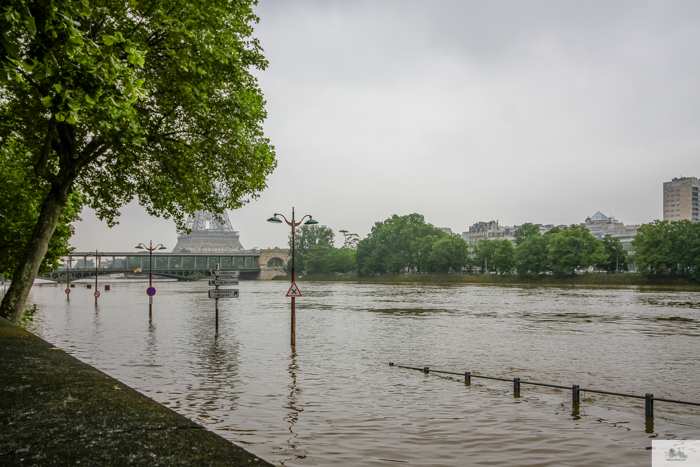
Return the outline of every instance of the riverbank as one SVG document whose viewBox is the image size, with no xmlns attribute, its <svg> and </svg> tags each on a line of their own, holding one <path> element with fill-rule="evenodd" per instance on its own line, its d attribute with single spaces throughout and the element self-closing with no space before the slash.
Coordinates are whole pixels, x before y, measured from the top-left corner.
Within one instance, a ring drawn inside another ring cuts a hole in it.
<svg viewBox="0 0 700 467">
<path fill-rule="evenodd" d="M 674 277 L 650 277 L 644 278 L 638 274 L 585 274 L 570 276 L 563 276 L 544 275 L 536 277 L 527 277 L 515 275 L 433 275 L 403 274 L 401 275 L 384 275 L 359 277 L 354 275 L 304 275 L 296 280 L 301 281 L 335 281 L 385 284 L 408 283 L 445 284 L 478 284 L 501 285 L 571 285 L 594 286 L 645 286 L 682 288 L 686 290 L 700 291 L 700 285 L 687 279 Z M 290 276 L 278 276 L 273 280 L 290 280 Z"/>
<path fill-rule="evenodd" d="M 4 428 L 0 432 L 0 465 L 137 465 L 160 466 L 191 465 L 262 466 L 270 464 L 81 361 L 18 326 L 0 317 L 0 423 Z"/>
</svg>

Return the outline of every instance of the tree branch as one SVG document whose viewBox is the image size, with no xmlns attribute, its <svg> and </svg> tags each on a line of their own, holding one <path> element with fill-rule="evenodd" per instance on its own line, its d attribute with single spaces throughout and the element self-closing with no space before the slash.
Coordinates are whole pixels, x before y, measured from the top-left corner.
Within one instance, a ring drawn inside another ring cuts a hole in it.
<svg viewBox="0 0 700 467">
<path fill-rule="evenodd" d="M 41 150 L 39 158 L 34 166 L 34 170 L 37 176 L 46 180 L 53 186 L 59 185 L 59 178 L 54 174 L 48 170 L 48 162 L 52 152 L 52 147 L 54 139 L 54 133 L 56 129 L 57 123 L 54 117 L 52 116 L 49 122 L 44 143 Z"/>
</svg>

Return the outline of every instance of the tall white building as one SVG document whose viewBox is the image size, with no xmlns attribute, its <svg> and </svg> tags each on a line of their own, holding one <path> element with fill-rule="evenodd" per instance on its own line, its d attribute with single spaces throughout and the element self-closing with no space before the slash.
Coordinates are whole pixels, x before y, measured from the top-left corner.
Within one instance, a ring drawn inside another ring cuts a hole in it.
<svg viewBox="0 0 700 467">
<path fill-rule="evenodd" d="M 700 222 L 700 208 L 698 198 L 700 190 L 700 181 L 695 177 L 686 177 L 682 178 L 674 178 L 669 182 L 663 184 L 663 220 L 675 221 L 686 219 L 695 222 Z"/>
</svg>

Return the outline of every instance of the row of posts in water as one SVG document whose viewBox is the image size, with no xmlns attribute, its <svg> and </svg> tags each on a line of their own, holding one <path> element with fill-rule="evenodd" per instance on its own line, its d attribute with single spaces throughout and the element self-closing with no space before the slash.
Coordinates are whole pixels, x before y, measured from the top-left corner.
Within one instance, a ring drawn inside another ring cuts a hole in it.
<svg viewBox="0 0 700 467">
<path fill-rule="evenodd" d="M 619 393 L 590 389 L 583 389 L 578 385 L 567 386 L 527 381 L 522 381 L 517 377 L 511 379 L 472 374 L 471 372 L 454 372 L 438 370 L 432 370 L 428 367 L 416 367 L 397 365 L 390 361 L 389 366 L 422 371 L 427 374 L 431 372 L 454 375 L 463 376 L 465 384 L 471 385 L 471 378 L 479 378 L 513 382 L 514 397 L 520 397 L 521 384 L 526 384 L 570 390 L 572 391 L 572 403 L 576 408 L 580 403 L 580 391 L 602 394 L 633 398 L 644 399 L 645 403 L 645 416 L 647 420 L 652 420 L 654 416 L 654 401 L 700 406 L 700 403 L 661 398 L 655 398 L 652 393 L 647 393 L 643 396 Z"/>
</svg>

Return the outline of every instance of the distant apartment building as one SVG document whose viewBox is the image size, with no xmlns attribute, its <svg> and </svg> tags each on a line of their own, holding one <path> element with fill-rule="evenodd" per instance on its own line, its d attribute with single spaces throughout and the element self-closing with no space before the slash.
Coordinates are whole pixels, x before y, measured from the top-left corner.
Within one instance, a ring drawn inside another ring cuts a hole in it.
<svg viewBox="0 0 700 467">
<path fill-rule="evenodd" d="M 438 229 L 442 231 L 448 235 L 451 236 L 452 234 L 452 229 L 448 227 L 438 227 Z"/>
<path fill-rule="evenodd" d="M 700 222 L 700 208 L 698 199 L 700 190 L 700 181 L 695 177 L 685 177 L 681 178 L 673 178 L 672 181 L 663 183 L 663 220 L 674 221 L 687 219 L 696 222 Z"/>
<path fill-rule="evenodd" d="M 469 243 L 475 243 L 489 238 L 488 234 L 498 231 L 498 221 L 489 221 L 487 222 L 478 222 L 474 224 L 469 228 L 468 235 Z"/>
<path fill-rule="evenodd" d="M 614 238 L 619 238 L 623 245 L 629 245 L 637 232 L 639 225 L 626 225 L 611 217 L 606 216 L 600 212 L 596 212 L 593 216 L 588 217 L 582 225 L 589 229 L 594 237 L 602 240 L 607 234 Z M 468 232 L 464 232 L 462 236 L 467 242 L 472 244 L 477 243 L 482 240 L 508 240 L 515 244 L 515 239 L 514 234 L 522 225 L 506 226 L 500 226 L 497 220 L 488 222 L 477 222 L 470 227 Z M 541 235 L 556 227 L 560 229 L 568 226 L 562 224 L 558 225 L 552 224 L 535 224 L 539 229 Z"/>
<path fill-rule="evenodd" d="M 616 220 L 615 218 L 606 216 L 599 211 L 592 216 L 588 217 L 582 225 L 588 229 L 594 237 L 600 240 L 609 235 L 613 238 L 618 238 L 623 246 L 630 245 L 632 240 L 637 233 L 638 225 L 626 225 Z"/>
</svg>

